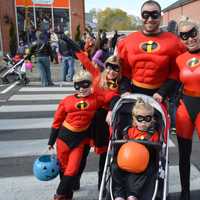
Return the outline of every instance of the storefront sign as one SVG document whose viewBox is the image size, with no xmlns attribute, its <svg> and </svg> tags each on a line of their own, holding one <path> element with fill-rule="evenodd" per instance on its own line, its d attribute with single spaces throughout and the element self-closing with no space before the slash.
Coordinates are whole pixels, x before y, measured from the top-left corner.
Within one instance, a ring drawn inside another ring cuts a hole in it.
<svg viewBox="0 0 200 200">
<path fill-rule="evenodd" d="M 32 0 L 32 3 L 35 4 L 50 4 L 54 3 L 54 0 Z"/>
</svg>

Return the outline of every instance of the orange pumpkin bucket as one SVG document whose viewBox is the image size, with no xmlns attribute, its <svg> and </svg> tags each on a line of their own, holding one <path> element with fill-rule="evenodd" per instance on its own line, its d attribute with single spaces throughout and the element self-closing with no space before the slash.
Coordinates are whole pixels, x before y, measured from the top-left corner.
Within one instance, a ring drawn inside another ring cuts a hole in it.
<svg viewBox="0 0 200 200">
<path fill-rule="evenodd" d="M 149 152 L 147 148 L 142 144 L 134 142 L 130 142 L 123 144 L 120 148 L 117 157 L 117 163 L 120 168 L 128 172 L 135 173 L 140 173 L 144 172 L 148 165 L 149 161 Z"/>
</svg>

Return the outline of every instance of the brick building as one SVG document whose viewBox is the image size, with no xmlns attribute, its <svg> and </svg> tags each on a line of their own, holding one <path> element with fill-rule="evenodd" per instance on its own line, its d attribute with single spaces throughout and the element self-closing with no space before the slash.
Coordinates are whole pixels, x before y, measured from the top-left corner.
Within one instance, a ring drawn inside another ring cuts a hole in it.
<svg viewBox="0 0 200 200">
<path fill-rule="evenodd" d="M 38 29 L 38 24 L 39 20 L 41 21 L 45 17 L 49 24 L 45 27 L 61 29 L 63 31 L 67 30 L 71 33 L 74 39 L 78 24 L 79 25 L 82 33 L 85 27 L 85 14 L 84 0 L 0 0 L 0 56 L 4 52 L 8 52 L 9 50 L 10 33 L 11 23 L 13 24 L 16 29 L 16 34 L 18 39 L 22 31 L 27 30 L 27 27 L 33 26 Z"/>
<path fill-rule="evenodd" d="M 163 25 L 167 25 L 170 20 L 174 20 L 177 21 L 179 20 L 181 16 L 187 16 L 196 21 L 200 21 L 200 17 L 199 13 L 200 7 L 200 0 L 179 0 L 177 1 L 163 10 L 164 15 L 163 16 Z"/>
</svg>

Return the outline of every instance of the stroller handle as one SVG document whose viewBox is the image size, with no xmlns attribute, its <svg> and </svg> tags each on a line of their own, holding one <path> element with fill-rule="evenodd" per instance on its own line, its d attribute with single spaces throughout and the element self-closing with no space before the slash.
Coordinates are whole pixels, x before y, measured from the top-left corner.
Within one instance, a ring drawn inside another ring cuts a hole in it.
<svg viewBox="0 0 200 200">
<path fill-rule="evenodd" d="M 162 144 L 160 143 L 153 142 L 145 140 L 128 139 L 126 140 L 123 139 L 119 140 L 112 140 L 112 143 L 115 144 L 123 144 L 129 142 L 135 142 L 146 145 L 147 146 L 152 147 L 159 150 L 162 148 Z"/>
</svg>

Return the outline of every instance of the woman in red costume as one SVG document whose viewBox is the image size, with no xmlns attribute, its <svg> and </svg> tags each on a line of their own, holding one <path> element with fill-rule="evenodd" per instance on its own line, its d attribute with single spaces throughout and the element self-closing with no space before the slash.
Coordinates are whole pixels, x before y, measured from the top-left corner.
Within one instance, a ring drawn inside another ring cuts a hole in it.
<svg viewBox="0 0 200 200">
<path fill-rule="evenodd" d="M 94 140 L 95 152 L 100 155 L 99 164 L 99 169 L 98 176 L 99 174 L 98 183 L 98 188 L 100 188 L 101 181 L 107 152 L 107 148 L 109 140 L 109 127 L 106 122 L 106 118 L 108 111 L 112 109 L 115 103 L 119 98 L 118 89 L 119 91 L 120 80 L 121 76 L 120 75 L 120 66 L 118 58 L 114 56 L 109 57 L 105 62 L 105 70 L 101 73 L 100 69 L 93 64 L 85 53 L 85 52 L 81 51 L 79 46 L 69 38 L 66 37 L 65 40 L 74 52 L 76 56 L 87 70 L 92 74 L 94 80 L 93 83 L 93 92 L 101 96 L 104 100 L 104 104 L 101 109 L 97 111 L 93 121 L 92 131 L 91 131 L 93 142 Z M 83 159 L 80 170 L 79 176 L 80 176 L 85 166 L 86 160 L 87 159 Z M 87 158 L 88 150 L 84 157 Z"/>
<path fill-rule="evenodd" d="M 179 34 L 182 41 L 187 47 L 188 51 L 181 55 L 177 59 L 177 63 L 179 67 L 180 73 L 180 80 L 183 86 L 182 98 L 178 107 L 176 115 L 176 123 L 177 135 L 179 151 L 179 166 L 181 185 L 182 190 L 181 193 L 180 200 L 190 200 L 190 159 L 192 147 L 192 138 L 195 127 L 200 138 L 200 40 L 199 29 L 195 23 L 186 18 L 180 21 L 179 26 Z"/>
<path fill-rule="evenodd" d="M 54 196 L 54 200 L 72 200 L 73 194 L 73 186 L 75 178 L 78 172 L 84 149 L 85 144 L 89 142 L 92 120 L 94 116 L 97 109 L 101 107 L 103 102 L 102 97 L 99 97 L 98 94 L 93 94 L 91 90 L 92 81 L 92 77 L 90 73 L 84 70 L 82 70 L 75 74 L 73 80 L 75 89 L 77 93 L 73 95 L 65 97 L 64 99 L 60 101 L 59 105 L 55 113 L 50 136 L 48 144 L 50 149 L 52 149 L 56 141 L 57 153 L 57 157 L 60 163 L 61 173 L 60 179 L 60 183 L 57 189 L 56 195 Z"/>
</svg>

